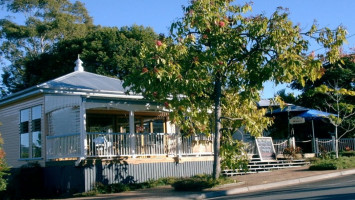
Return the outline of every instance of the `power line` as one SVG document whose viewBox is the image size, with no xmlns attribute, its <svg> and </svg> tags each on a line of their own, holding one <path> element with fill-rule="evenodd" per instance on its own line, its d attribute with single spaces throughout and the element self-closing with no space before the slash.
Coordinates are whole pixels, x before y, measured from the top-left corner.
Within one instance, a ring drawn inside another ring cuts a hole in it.
<svg viewBox="0 0 355 200">
<path fill-rule="evenodd" d="M 308 54 L 312 52 L 315 52 L 325 48 L 326 47 L 321 47 L 315 50 L 313 50 L 307 53 Z M 353 34 L 345 38 L 348 39 L 352 37 L 355 36 L 355 34 Z"/>
</svg>

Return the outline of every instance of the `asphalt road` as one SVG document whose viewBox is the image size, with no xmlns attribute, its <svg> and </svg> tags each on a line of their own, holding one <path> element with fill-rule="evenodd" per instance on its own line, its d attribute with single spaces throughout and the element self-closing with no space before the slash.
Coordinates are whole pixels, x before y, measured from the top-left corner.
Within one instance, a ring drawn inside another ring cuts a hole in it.
<svg viewBox="0 0 355 200">
<path fill-rule="evenodd" d="M 321 181 L 295 185 L 282 188 L 256 192 L 242 194 L 215 198 L 212 199 L 236 199 L 241 200 L 245 199 L 252 200 L 289 200 L 293 199 L 306 200 L 334 200 L 355 200 L 355 175 L 348 175 L 330 179 L 328 179 Z"/>
</svg>

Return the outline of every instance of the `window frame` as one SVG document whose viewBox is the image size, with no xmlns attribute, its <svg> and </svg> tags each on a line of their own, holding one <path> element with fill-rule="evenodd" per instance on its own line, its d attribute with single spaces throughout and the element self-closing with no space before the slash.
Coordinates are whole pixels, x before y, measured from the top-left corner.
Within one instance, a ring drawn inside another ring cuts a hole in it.
<svg viewBox="0 0 355 200">
<path fill-rule="evenodd" d="M 43 117 L 43 108 L 42 104 L 38 105 L 37 105 L 25 108 L 20 110 L 19 129 L 19 160 L 36 160 L 43 159 L 43 152 L 42 154 L 43 146 L 43 137 L 42 139 L 43 131 L 42 127 Z M 21 146 L 22 142 L 22 134 L 28 134 L 26 143 L 28 146 L 28 155 L 27 157 L 23 157 L 22 148 Z M 38 142 L 36 146 L 33 140 L 35 136 L 36 137 Z M 23 116 L 26 116 L 27 120 L 27 122 L 22 120 Z M 24 122 L 25 122 L 27 127 L 25 128 L 22 127 Z M 29 132 L 24 133 L 23 130 L 27 130 Z M 27 115 L 23 115 L 23 112 L 29 112 L 24 114 L 26 114 Z M 40 109 L 36 111 L 35 109 Z M 37 151 L 36 149 L 37 146 Z"/>
</svg>

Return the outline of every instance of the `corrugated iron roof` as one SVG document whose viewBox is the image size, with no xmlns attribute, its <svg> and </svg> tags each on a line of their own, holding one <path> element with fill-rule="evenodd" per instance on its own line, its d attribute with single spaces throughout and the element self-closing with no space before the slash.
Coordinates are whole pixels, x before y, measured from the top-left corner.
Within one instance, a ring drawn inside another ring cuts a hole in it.
<svg viewBox="0 0 355 200">
<path fill-rule="evenodd" d="M 61 89 L 76 90 L 93 90 L 93 92 L 98 92 L 103 91 L 107 92 L 110 91 L 116 93 L 124 93 L 125 91 L 122 85 L 124 83 L 121 80 L 100 75 L 88 72 L 82 71 L 76 71 L 50 81 L 46 82 L 37 86 L 39 88 L 58 89 L 63 90 Z"/>
<path fill-rule="evenodd" d="M 37 95 L 41 93 L 51 93 L 71 95 L 84 95 L 106 97 L 126 98 L 131 99 L 142 99 L 142 96 L 138 94 L 129 95 L 125 94 L 125 90 L 123 87 L 123 81 L 105 76 L 83 71 L 76 71 L 71 73 L 35 86 L 26 89 L 9 95 L 4 97 L 0 99 L 0 106 L 22 99 L 26 98 L 30 96 Z"/>
</svg>

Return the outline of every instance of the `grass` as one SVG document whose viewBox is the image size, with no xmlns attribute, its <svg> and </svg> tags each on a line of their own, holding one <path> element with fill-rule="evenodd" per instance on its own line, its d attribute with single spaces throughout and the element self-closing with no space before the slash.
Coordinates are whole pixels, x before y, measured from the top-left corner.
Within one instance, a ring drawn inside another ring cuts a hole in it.
<svg viewBox="0 0 355 200">
<path fill-rule="evenodd" d="M 346 157 L 342 156 L 337 159 L 335 158 L 330 158 L 320 159 L 311 164 L 310 168 L 308 169 L 313 170 L 333 170 L 342 169 L 355 168 L 355 157 Z"/>
</svg>

